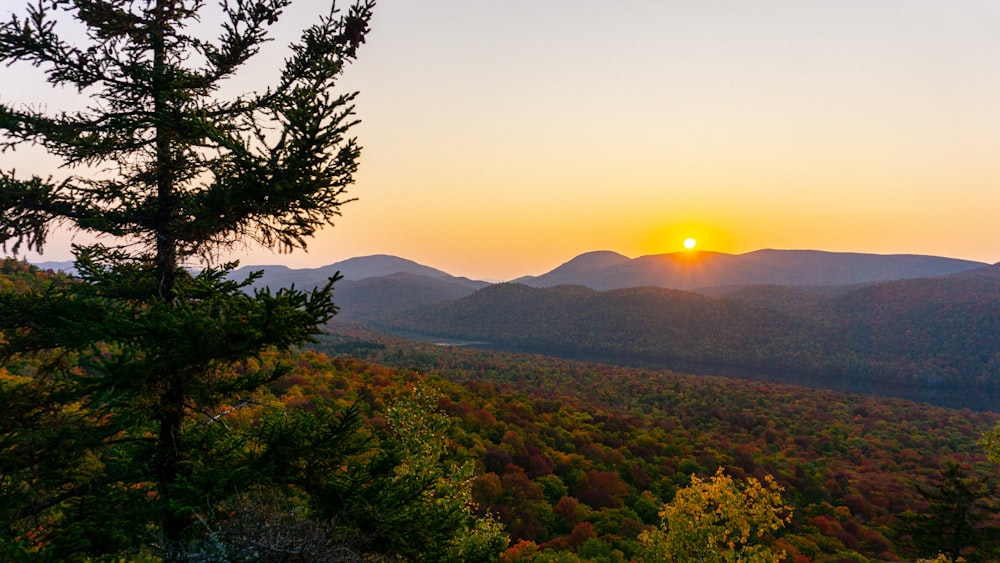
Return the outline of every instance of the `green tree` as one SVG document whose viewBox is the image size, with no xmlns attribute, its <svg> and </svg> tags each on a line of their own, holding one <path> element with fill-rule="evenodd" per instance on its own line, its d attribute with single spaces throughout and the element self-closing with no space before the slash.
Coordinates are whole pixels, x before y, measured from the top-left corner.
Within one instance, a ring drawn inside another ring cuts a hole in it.
<svg viewBox="0 0 1000 563">
<path fill-rule="evenodd" d="M 934 486 L 918 486 L 919 493 L 927 500 L 929 511 L 922 514 L 908 513 L 904 515 L 909 524 L 909 532 L 921 555 L 930 556 L 941 554 L 953 562 L 962 558 L 967 561 L 992 561 L 1000 552 L 996 547 L 1000 536 L 1000 529 L 994 523 L 998 512 L 995 486 L 988 478 L 967 476 L 965 471 L 956 463 L 949 461 L 941 472 L 939 482 Z"/>
<path fill-rule="evenodd" d="M 121 552 L 155 540 L 169 559 L 200 529 L 197 523 L 220 500 L 266 476 L 238 470 L 246 461 L 243 440 L 226 432 L 219 414 L 249 401 L 255 389 L 286 370 L 231 369 L 265 350 L 287 348 L 310 340 L 333 314 L 332 283 L 308 293 L 294 289 L 248 293 L 252 278 L 238 283 L 227 278 L 235 263 L 214 267 L 222 250 L 247 243 L 285 251 L 304 249 L 309 238 L 338 214 L 357 167 L 360 148 L 348 133 L 353 124 L 353 94 L 334 94 L 335 83 L 366 37 L 374 1 L 359 0 L 345 12 L 332 9 L 295 42 L 274 86 L 223 100 L 219 88 L 257 53 L 290 0 L 222 0 L 219 37 L 209 40 L 191 33 L 205 8 L 204 0 L 54 0 L 35 3 L 0 22 L 0 63 L 38 66 L 52 85 L 77 91 L 88 106 L 84 110 L 59 112 L 0 103 L 0 150 L 34 143 L 62 160 L 62 178 L 20 177 L 13 171 L 0 171 L 0 244 L 16 253 L 22 248 L 42 250 L 54 226 L 97 235 L 102 243 L 75 248 L 78 283 L 0 296 L 2 354 L 9 359 L 36 353 L 39 368 L 27 377 L 3 382 L 3 400 L 24 412 L 26 428 L 4 427 L 0 495 L 4 550 L 61 559 Z M 62 31 L 72 19 L 86 31 L 79 44 Z M 52 466 L 55 453 L 73 463 L 73 469 Z M 58 432 L 73 430 L 73 439 L 58 438 Z"/>
<path fill-rule="evenodd" d="M 1000 463 L 1000 423 L 998 423 L 989 431 L 984 435 L 980 441 L 981 444 L 985 449 L 990 460 L 996 463 Z"/>
<path fill-rule="evenodd" d="M 640 540 L 650 561 L 692 562 L 713 561 L 765 563 L 779 561 L 783 555 L 760 543 L 762 537 L 780 529 L 791 520 L 791 508 L 785 505 L 781 496 L 782 488 L 768 474 L 763 483 L 752 477 L 744 483 L 737 483 L 720 468 L 707 482 L 692 474 L 690 485 L 678 491 L 673 501 L 665 505 L 660 513 L 662 521 L 658 529 L 641 533 Z"/>
<path fill-rule="evenodd" d="M 225 516 L 207 524 L 213 527 L 207 538 L 187 553 L 195 555 L 215 554 L 225 561 L 273 557 L 279 560 L 334 561 L 379 559 L 430 562 L 492 562 L 509 542 L 499 523 L 490 517 L 475 516 L 471 491 L 474 462 L 457 463 L 448 458 L 447 445 L 452 421 L 434 406 L 436 396 L 419 387 L 393 403 L 385 414 L 389 424 L 382 429 L 361 426 L 358 408 L 335 413 L 323 408 L 271 411 L 249 433 L 255 454 L 246 467 L 249 472 L 284 475 L 286 487 L 257 489 L 234 497 L 222 505 Z"/>
<path fill-rule="evenodd" d="M 431 562 L 469 562 L 494 560 L 497 554 L 507 547 L 508 539 L 501 526 L 491 515 L 476 517 L 473 512 L 472 486 L 475 468 L 473 460 L 458 464 L 447 461 L 447 437 L 452 426 L 452 420 L 436 408 L 438 395 L 418 387 L 402 397 L 387 412 L 390 433 L 385 442 L 388 451 L 400 461 L 382 487 L 378 487 L 378 494 L 409 497 L 407 504 L 384 519 L 393 529 L 392 533 L 406 536 L 406 541 L 395 542 L 412 546 L 406 554 L 411 560 Z"/>
</svg>

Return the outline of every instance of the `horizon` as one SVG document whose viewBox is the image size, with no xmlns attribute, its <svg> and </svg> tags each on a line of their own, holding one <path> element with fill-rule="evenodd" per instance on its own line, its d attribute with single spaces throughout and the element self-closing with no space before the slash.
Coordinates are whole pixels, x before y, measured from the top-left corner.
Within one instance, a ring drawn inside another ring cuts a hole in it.
<svg viewBox="0 0 1000 563">
<path fill-rule="evenodd" d="M 292 270 L 301 270 L 318 269 L 353 260 L 385 257 L 403 259 L 419 265 L 436 269 L 454 277 L 462 277 L 477 281 L 484 281 L 490 283 L 503 283 L 515 281 L 522 278 L 542 276 L 585 255 L 601 253 L 613 253 L 630 260 L 653 256 L 665 256 L 681 254 L 719 254 L 731 256 L 740 256 L 764 251 L 783 252 L 814 252 L 828 254 L 845 254 L 877 256 L 915 256 L 974 262 L 989 267 L 1000 263 L 988 262 L 936 255 L 907 253 L 867 253 L 848 251 L 830 251 L 815 249 L 795 249 L 761 248 L 744 252 L 733 253 L 699 249 L 690 249 L 630 256 L 613 250 L 605 249 L 586 251 L 558 262 L 544 270 L 536 273 L 522 273 L 506 278 L 475 277 L 448 270 L 435 264 L 421 261 L 405 256 L 383 252 L 349 257 L 321 264 L 300 266 L 293 266 L 277 263 L 239 263 L 238 269 L 286 267 Z M 72 260 L 50 260 L 42 258 L 28 261 L 36 266 L 51 267 L 72 262 Z"/>
<path fill-rule="evenodd" d="M 472 279 L 509 279 L 549 269 L 593 248 L 614 248 L 627 257 L 683 251 L 685 238 L 697 238 L 699 250 L 739 254 L 762 248 L 799 248 L 825 251 L 941 256 L 993 264 L 1000 260 L 1000 165 L 1000 32 L 1000 4 L 990 0 L 791 3 L 777 0 L 748 3 L 726 1 L 617 3 L 593 0 L 540 5 L 522 0 L 500 6 L 432 0 L 418 4 L 383 0 L 376 8 L 371 33 L 338 91 L 358 91 L 356 136 L 363 148 L 357 180 L 336 224 L 310 241 L 310 251 L 284 255 L 254 248 L 222 256 L 249 265 L 276 263 L 294 268 L 317 267 L 360 256 L 389 253 Z M 223 94 L 262 88 L 273 81 L 287 45 L 326 6 L 299 0 L 272 29 L 274 39 Z M 56 111 L 80 104 L 77 96 L 51 90 L 36 68 L 14 64 L 0 90 L 4 103 L 44 104 Z M 30 147 L 3 154 L 3 169 L 44 176 L 63 174 L 53 159 Z M 55 231 L 44 255 L 26 254 L 30 261 L 70 260 L 70 236 Z"/>
</svg>

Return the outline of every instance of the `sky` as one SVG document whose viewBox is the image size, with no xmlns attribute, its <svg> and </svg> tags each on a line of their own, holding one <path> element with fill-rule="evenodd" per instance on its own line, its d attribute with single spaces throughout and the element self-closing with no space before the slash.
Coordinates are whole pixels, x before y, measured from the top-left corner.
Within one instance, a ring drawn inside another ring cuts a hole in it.
<svg viewBox="0 0 1000 563">
<path fill-rule="evenodd" d="M 337 222 L 310 242 L 309 251 L 284 255 L 254 248 L 233 256 L 246 265 L 282 264 L 311 268 L 358 256 L 390 253 L 462 276 L 496 281 L 543 273 L 586 251 L 611 250 L 630 256 L 684 251 L 683 240 L 696 238 L 698 249 L 737 254 L 767 248 L 934 255 L 997 263 L 1000 251 L 1000 0 L 688 0 L 507 0 L 379 0 L 368 39 L 341 83 L 343 91 L 358 91 L 356 136 L 364 148 L 357 180 Z M 274 29 L 275 39 L 228 88 L 235 92 L 272 83 L 288 43 L 329 4 L 315 0 L 298 0 Z M 72 103 L 73 93 L 51 92 L 36 69 L 17 64 L 3 71 L 0 98 L 9 103 L 46 101 L 53 109 Z M 57 174 L 56 163 L 28 149 L 0 155 L 0 167 L 24 173 Z M 59 235 L 48 246 L 44 260 L 69 259 L 69 235 Z"/>
</svg>

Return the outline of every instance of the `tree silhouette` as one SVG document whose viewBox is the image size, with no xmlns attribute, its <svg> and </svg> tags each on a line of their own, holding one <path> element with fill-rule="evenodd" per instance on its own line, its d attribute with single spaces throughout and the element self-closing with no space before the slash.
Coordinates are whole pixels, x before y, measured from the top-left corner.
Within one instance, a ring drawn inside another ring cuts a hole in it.
<svg viewBox="0 0 1000 563">
<path fill-rule="evenodd" d="M 220 88 L 257 53 L 290 0 L 222 0 L 220 35 L 211 41 L 190 32 L 205 10 L 205 0 L 57 0 L 34 3 L 0 23 L 0 62 L 40 67 L 50 85 L 76 90 L 86 109 L 58 112 L 0 103 L 0 150 L 35 144 L 62 160 L 62 177 L 18 177 L 13 170 L 0 172 L 0 244 L 16 253 L 23 248 L 41 251 L 54 227 L 96 235 L 101 243 L 74 247 L 78 282 L 34 292 L 5 293 L 0 300 L 3 357 L 40 353 L 40 368 L 23 392 L 9 386 L 10 397 L 20 397 L 35 424 L 9 436 L 38 436 L 37 451 L 2 469 L 6 547 L 27 545 L 26 525 L 45 537 L 36 542 L 53 558 L 120 551 L 155 530 L 169 559 L 212 503 L 256 478 L 226 467 L 243 463 L 235 439 L 223 430 L 220 414 L 246 403 L 255 389 L 285 372 L 282 368 L 259 370 L 248 361 L 264 350 L 286 348 L 310 340 L 333 314 L 332 283 L 307 293 L 294 289 L 248 293 L 253 278 L 239 282 L 227 278 L 235 264 L 217 264 L 221 252 L 248 243 L 283 251 L 307 248 L 307 240 L 339 214 L 356 171 L 360 148 L 351 136 L 354 94 L 335 94 L 336 81 L 365 38 L 375 1 L 359 0 L 343 12 L 332 7 L 293 44 L 275 85 L 225 99 Z M 88 460 L 85 471 L 47 467 L 48 449 L 58 442 L 66 459 Z M 72 19 L 87 32 L 79 45 L 61 32 Z M 52 426 L 74 428 L 76 440 L 53 441 Z M 27 498 L 10 495 L 24 488 L 13 476 L 36 478 Z"/>
</svg>

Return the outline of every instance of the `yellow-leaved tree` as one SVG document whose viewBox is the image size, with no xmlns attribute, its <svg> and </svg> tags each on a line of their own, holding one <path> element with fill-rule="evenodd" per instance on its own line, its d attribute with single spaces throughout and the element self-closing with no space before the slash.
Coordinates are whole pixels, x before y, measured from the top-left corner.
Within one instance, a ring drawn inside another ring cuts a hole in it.
<svg viewBox="0 0 1000 563">
<path fill-rule="evenodd" d="M 745 482 L 737 482 L 719 468 L 713 477 L 705 481 L 692 474 L 691 485 L 678 491 L 673 501 L 666 504 L 660 512 L 661 522 L 658 528 L 639 535 L 649 561 L 691 562 L 714 561 L 760 563 L 778 562 L 783 555 L 760 543 L 762 537 L 778 530 L 791 520 L 792 508 L 785 505 L 781 495 L 783 488 L 768 474 L 763 482 L 751 477 Z"/>
</svg>

